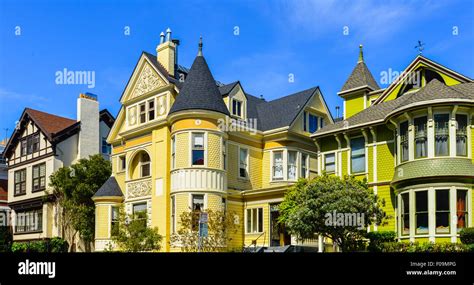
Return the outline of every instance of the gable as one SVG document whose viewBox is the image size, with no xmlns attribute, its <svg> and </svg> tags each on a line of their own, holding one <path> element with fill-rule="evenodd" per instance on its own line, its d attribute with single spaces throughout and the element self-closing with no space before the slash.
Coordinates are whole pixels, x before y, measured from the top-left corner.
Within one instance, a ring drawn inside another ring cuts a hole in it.
<svg viewBox="0 0 474 285">
<path fill-rule="evenodd" d="M 148 94 L 156 90 L 169 84 L 169 83 L 165 76 L 152 65 L 146 57 L 142 55 L 134 70 L 122 96 L 121 101 L 122 104 L 127 103 L 126 102 Z"/>
<path fill-rule="evenodd" d="M 247 98 L 240 84 L 237 84 L 229 93 L 227 100 L 224 100 L 232 116 L 233 106 L 233 101 L 236 100 L 236 101 L 241 102 L 241 114 L 242 114 L 241 118 L 245 120 L 247 117 Z"/>
<path fill-rule="evenodd" d="M 318 126 L 323 119 L 323 125 L 325 125 L 333 123 L 333 119 L 321 94 L 318 89 L 314 94 L 308 101 L 304 107 L 293 122 L 290 127 L 291 130 L 302 134 L 308 135 L 309 133 L 305 131 L 303 127 L 304 125 L 303 120 L 305 115 L 311 114 L 316 116 L 321 119 L 318 120 Z"/>
<path fill-rule="evenodd" d="M 425 86 L 431 80 L 436 78 L 448 86 L 452 86 L 461 83 L 472 82 L 471 79 L 452 70 L 446 67 L 419 55 L 401 74 L 400 79 L 396 80 L 390 84 L 374 103 L 375 104 L 382 102 L 393 100 L 402 95 L 408 93 Z"/>
</svg>

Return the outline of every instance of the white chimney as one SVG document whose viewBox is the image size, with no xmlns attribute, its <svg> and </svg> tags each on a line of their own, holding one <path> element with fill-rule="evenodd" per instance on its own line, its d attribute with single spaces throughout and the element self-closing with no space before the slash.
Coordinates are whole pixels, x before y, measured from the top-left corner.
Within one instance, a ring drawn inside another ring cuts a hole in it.
<svg viewBox="0 0 474 285">
<path fill-rule="evenodd" d="M 87 158 L 91 155 L 98 154 L 100 149 L 99 130 L 99 103 L 96 95 L 89 93 L 84 93 L 86 94 L 81 94 L 77 100 L 77 121 L 81 122 L 78 144 L 78 159 Z"/>
</svg>

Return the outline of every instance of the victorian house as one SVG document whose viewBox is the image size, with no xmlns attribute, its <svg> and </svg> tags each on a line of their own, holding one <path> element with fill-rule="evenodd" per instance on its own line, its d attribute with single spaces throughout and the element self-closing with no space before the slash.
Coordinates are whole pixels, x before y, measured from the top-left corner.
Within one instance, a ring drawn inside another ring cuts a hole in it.
<svg viewBox="0 0 474 285">
<path fill-rule="evenodd" d="M 8 204 L 12 211 L 13 241 L 27 241 L 61 236 L 61 231 L 58 225 L 58 209 L 53 202 L 49 182 L 49 176 L 61 167 L 69 166 L 82 158 L 101 153 L 108 159 L 110 147 L 106 142 L 106 138 L 113 123 L 114 119 L 107 110 L 99 111 L 99 103 L 95 95 L 88 93 L 80 95 L 77 101 L 77 119 L 70 119 L 28 108 L 24 110 L 12 135 L 4 151 L 4 155 L 8 164 Z"/>
</svg>

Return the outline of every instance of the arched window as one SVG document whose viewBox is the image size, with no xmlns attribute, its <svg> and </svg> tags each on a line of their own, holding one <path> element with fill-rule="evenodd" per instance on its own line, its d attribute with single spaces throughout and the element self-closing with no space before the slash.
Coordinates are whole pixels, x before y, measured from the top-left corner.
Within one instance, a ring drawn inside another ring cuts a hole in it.
<svg viewBox="0 0 474 285">
<path fill-rule="evenodd" d="M 140 172 L 140 177 L 145 177 L 150 176 L 150 158 L 148 154 L 149 153 L 143 152 L 141 153 L 140 154 L 139 162 Z"/>
</svg>

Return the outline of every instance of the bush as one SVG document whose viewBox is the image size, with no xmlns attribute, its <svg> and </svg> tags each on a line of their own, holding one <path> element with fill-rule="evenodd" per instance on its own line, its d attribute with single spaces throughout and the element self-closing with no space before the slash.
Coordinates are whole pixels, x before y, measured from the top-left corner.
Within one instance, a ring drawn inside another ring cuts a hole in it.
<svg viewBox="0 0 474 285">
<path fill-rule="evenodd" d="M 468 244 L 466 245 L 473 244 L 474 244 L 474 227 L 470 227 L 472 228 L 463 228 L 460 232 L 460 239 L 463 244 Z"/>
<path fill-rule="evenodd" d="M 50 253 L 67 252 L 68 248 L 68 243 L 64 239 L 57 237 L 48 240 L 44 240 L 28 242 L 13 242 L 11 249 L 12 252 L 17 252 L 24 253 L 28 252 L 33 253 Z"/>
<path fill-rule="evenodd" d="M 4 226 L 0 226 L 0 252 L 6 252 L 10 251 L 11 246 L 12 242 L 12 237 L 11 228 L 9 227 Z"/>
<path fill-rule="evenodd" d="M 436 253 L 459 252 L 467 252 L 472 251 L 473 247 L 464 244 L 458 243 L 452 243 L 448 242 L 440 243 L 425 242 L 421 243 L 417 242 L 412 243 L 402 242 L 385 242 L 381 244 L 381 252 L 393 252 L 410 253 L 414 252 L 419 253 L 423 252 L 426 253 Z"/>
<path fill-rule="evenodd" d="M 381 252 L 382 250 L 382 244 L 385 243 L 391 242 L 395 242 L 396 233 L 393 231 L 378 231 L 374 232 L 368 232 L 366 236 L 369 240 L 369 244 L 367 249 L 371 252 Z"/>
</svg>

